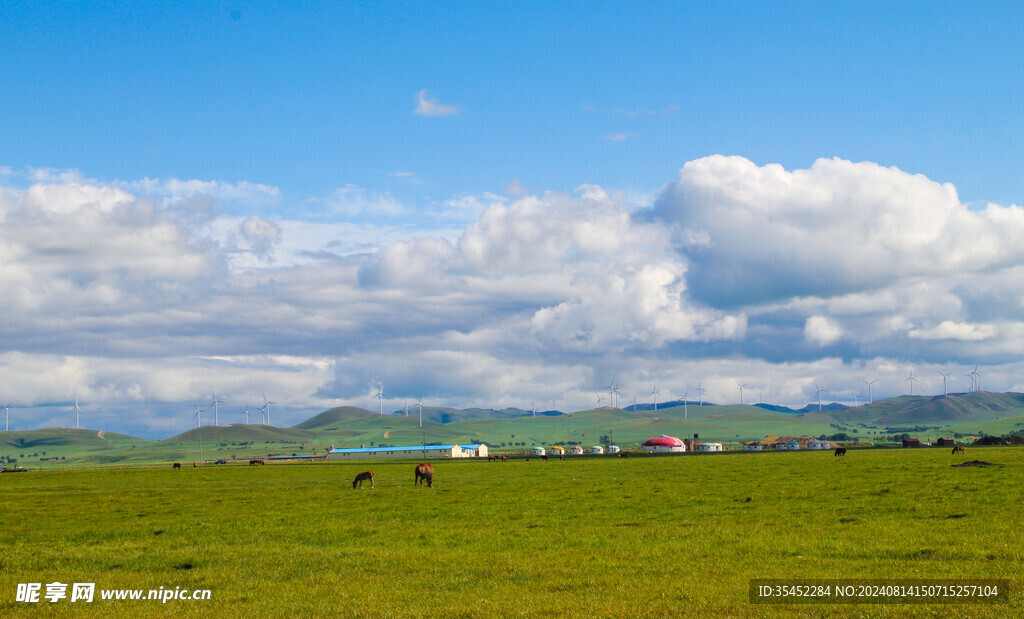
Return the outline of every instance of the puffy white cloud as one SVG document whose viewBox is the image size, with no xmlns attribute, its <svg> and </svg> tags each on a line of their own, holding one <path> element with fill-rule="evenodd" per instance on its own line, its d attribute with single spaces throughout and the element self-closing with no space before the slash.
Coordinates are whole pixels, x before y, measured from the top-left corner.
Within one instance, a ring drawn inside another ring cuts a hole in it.
<svg viewBox="0 0 1024 619">
<path fill-rule="evenodd" d="M 910 338 L 973 341 L 989 339 L 997 335 L 994 325 L 961 323 L 950 320 L 946 320 L 929 329 L 911 329 L 908 334 Z"/>
<path fill-rule="evenodd" d="M 274 246 L 280 242 L 281 236 L 281 227 L 274 222 L 259 217 L 255 215 L 251 215 L 243 221 L 240 227 L 240 235 L 249 242 L 254 253 L 262 259 L 269 259 L 273 257 Z"/>
<path fill-rule="evenodd" d="M 818 346 L 827 346 L 839 340 L 843 335 L 842 329 L 832 321 L 823 316 L 812 316 L 807 319 L 804 329 L 804 333 L 807 340 Z"/>
<path fill-rule="evenodd" d="M 807 170 L 788 171 L 775 164 L 759 166 L 741 157 L 712 156 L 687 163 L 658 199 L 652 215 L 672 228 L 680 251 L 690 260 L 690 287 L 698 298 L 716 305 L 750 304 L 805 295 L 829 296 L 873 290 L 915 277 L 942 277 L 966 271 L 982 271 L 1014 265 L 1024 259 L 1024 209 L 991 205 L 978 213 L 959 202 L 954 186 L 872 163 L 855 163 L 838 159 L 819 159 Z"/>
</svg>

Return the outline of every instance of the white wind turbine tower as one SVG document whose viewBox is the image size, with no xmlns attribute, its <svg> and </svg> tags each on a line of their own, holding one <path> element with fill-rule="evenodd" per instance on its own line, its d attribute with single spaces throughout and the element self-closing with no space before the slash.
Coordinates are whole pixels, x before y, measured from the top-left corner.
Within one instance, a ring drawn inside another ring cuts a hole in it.
<svg viewBox="0 0 1024 619">
<path fill-rule="evenodd" d="M 556 402 L 560 400 L 558 399 L 553 399 L 551 400 L 552 406 L 552 411 L 555 411 L 556 409 Z"/>
<path fill-rule="evenodd" d="M 404 400 L 405 417 L 408 417 L 409 409 L 408 401 L 406 400 Z"/>
<path fill-rule="evenodd" d="M 265 394 L 261 394 L 265 401 L 265 405 L 261 408 L 265 409 L 266 417 L 266 425 L 270 425 L 270 405 L 276 403 L 276 402 L 268 400 Z"/>
<path fill-rule="evenodd" d="M 536 408 L 535 403 L 532 399 L 531 402 L 531 409 L 532 415 L 535 419 L 536 415 Z"/>
<path fill-rule="evenodd" d="M 215 419 L 215 425 L 219 425 L 218 409 L 217 405 L 224 402 L 217 399 L 215 393 L 213 393 L 213 400 L 210 406 L 214 409 Z"/>
<path fill-rule="evenodd" d="M 863 381 L 868 386 L 869 394 L 869 405 L 874 403 L 873 402 L 871 391 L 871 387 L 874 383 L 878 381 L 878 378 L 873 381 L 868 381 L 864 378 Z"/>
<path fill-rule="evenodd" d="M 601 405 L 601 401 L 604 399 L 602 394 L 601 393 L 597 393 L 596 402 L 596 406 L 598 409 Z"/>
<path fill-rule="evenodd" d="M 194 417 L 197 421 L 197 428 L 202 426 L 201 425 L 201 411 L 194 401 L 193 407 L 194 405 L 195 412 Z"/>
<path fill-rule="evenodd" d="M 910 383 L 910 396 L 914 395 L 913 389 L 913 385 L 918 379 L 914 378 L 912 371 L 911 370 L 910 376 L 904 381 Z"/>
<path fill-rule="evenodd" d="M 688 418 L 687 402 L 687 398 L 689 391 L 687 389 L 683 395 L 684 411 L 684 419 Z"/>
<path fill-rule="evenodd" d="M 702 408 L 703 405 L 703 396 L 705 392 L 705 390 L 702 386 L 702 380 L 701 380 L 698 385 L 697 392 L 698 393 L 700 398 L 699 403 L 699 404 Z"/>
<path fill-rule="evenodd" d="M 634 404 L 633 405 L 633 412 L 637 412 L 637 405 L 638 397 L 636 392 L 632 392 Z"/>
<path fill-rule="evenodd" d="M 655 383 L 653 391 L 648 395 L 653 396 L 654 407 L 653 411 L 657 412 L 657 398 L 660 394 L 658 391 Z"/>
<path fill-rule="evenodd" d="M 947 373 L 940 371 L 939 372 L 943 377 L 944 393 L 944 397 L 948 397 L 947 386 L 947 377 L 951 375 L 951 373 Z"/>
<path fill-rule="evenodd" d="M 419 419 L 419 427 L 421 428 L 423 427 L 422 408 L 422 397 L 420 397 L 417 402 L 416 406 L 418 407 Z"/>
<path fill-rule="evenodd" d="M 744 405 L 743 395 L 743 391 L 747 386 L 748 388 L 748 384 L 744 384 L 737 381 L 737 385 L 739 386 L 740 400 L 740 405 Z"/>
<path fill-rule="evenodd" d="M 816 383 L 814 383 L 817 390 L 816 395 L 818 399 L 819 408 L 819 412 L 823 411 L 822 410 L 821 393 L 828 390 L 824 390 L 818 387 Z"/>
<path fill-rule="evenodd" d="M 620 398 L 621 392 L 615 387 L 613 382 L 613 387 L 612 394 L 614 397 L 612 404 L 613 407 L 617 407 L 616 403 L 620 403 Z"/>
<path fill-rule="evenodd" d="M 4 407 L 5 409 L 5 432 L 10 430 L 9 429 L 9 408 L 13 405 L 13 401 Z"/>
<path fill-rule="evenodd" d="M 382 384 L 378 382 L 378 391 L 373 397 L 379 399 L 379 414 L 383 415 L 383 395 Z"/>
<path fill-rule="evenodd" d="M 75 427 L 76 429 L 80 429 L 79 420 L 80 412 L 81 410 L 79 406 L 78 398 L 76 396 L 75 405 L 76 424 Z"/>
<path fill-rule="evenodd" d="M 247 426 L 249 423 L 249 418 L 250 412 L 248 409 L 248 403 L 247 403 L 245 408 L 241 414 L 245 417 L 245 422 Z"/>
</svg>

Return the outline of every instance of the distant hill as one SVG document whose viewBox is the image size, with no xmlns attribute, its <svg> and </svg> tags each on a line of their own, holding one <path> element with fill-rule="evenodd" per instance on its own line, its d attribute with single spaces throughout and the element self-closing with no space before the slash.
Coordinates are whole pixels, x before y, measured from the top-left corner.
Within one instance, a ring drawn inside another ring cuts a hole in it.
<svg viewBox="0 0 1024 619">
<path fill-rule="evenodd" d="M 202 426 L 162 441 L 164 443 L 176 443 L 202 440 L 213 442 L 282 441 L 306 441 L 312 437 L 312 433 L 292 428 L 280 428 L 259 424 L 233 424 L 217 426 Z"/>
<path fill-rule="evenodd" d="M 672 400 L 674 401 L 660 402 L 656 405 L 659 412 L 665 409 L 684 406 L 684 400 Z M 634 411 L 655 411 L 653 402 L 648 404 L 637 404 L 626 407 L 622 410 Z M 701 406 L 700 401 L 695 401 L 687 399 L 685 402 L 687 406 Z M 704 400 L 703 406 L 718 406 L 715 404 Z"/>
<path fill-rule="evenodd" d="M 54 447 L 80 447 L 105 446 L 126 440 L 142 444 L 150 441 L 124 434 L 84 429 L 58 428 L 48 428 L 25 431 L 18 431 L 0 432 L 0 448 L 12 447 L 22 449 Z"/>
<path fill-rule="evenodd" d="M 983 420 L 1024 415 L 1024 394 L 1011 392 L 1007 393 L 982 392 L 950 394 L 946 396 L 902 396 L 879 401 L 872 404 L 831 412 L 830 416 L 840 423 L 851 425 L 869 425 L 881 427 L 899 427 L 953 423 L 964 421 Z"/>
<path fill-rule="evenodd" d="M 789 407 L 777 405 L 773 405 L 764 403 L 756 403 L 754 406 L 775 412 L 796 414 L 812 412 L 818 412 L 819 408 L 817 404 L 809 404 L 799 409 L 793 409 Z M 839 403 L 833 402 L 828 404 L 822 404 L 820 410 L 825 411 L 842 410 L 849 407 Z"/>
<path fill-rule="evenodd" d="M 323 430 L 335 427 L 339 427 L 344 424 L 374 416 L 379 416 L 378 413 L 365 409 L 356 407 L 337 407 L 323 412 L 292 427 L 293 429 L 304 430 Z"/>
<path fill-rule="evenodd" d="M 515 408 L 508 408 L 499 410 L 478 408 L 460 409 L 445 407 L 433 407 L 423 406 L 422 411 L 424 420 L 429 420 L 444 424 L 452 423 L 472 419 L 495 420 L 507 420 L 534 416 L 532 411 Z M 536 417 L 547 417 L 563 415 L 561 411 L 553 410 L 543 411 L 537 410 Z M 419 408 L 415 406 L 409 406 L 409 418 L 419 418 Z M 392 416 L 405 417 L 405 409 L 395 410 Z"/>
</svg>

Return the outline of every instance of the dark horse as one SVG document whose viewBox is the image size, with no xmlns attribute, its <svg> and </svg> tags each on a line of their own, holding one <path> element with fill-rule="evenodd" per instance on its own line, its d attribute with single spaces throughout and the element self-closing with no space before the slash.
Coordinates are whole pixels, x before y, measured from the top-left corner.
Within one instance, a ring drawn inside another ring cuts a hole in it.
<svg viewBox="0 0 1024 619">
<path fill-rule="evenodd" d="M 421 487 L 424 480 L 425 480 L 428 487 L 432 487 L 432 482 L 434 470 L 431 464 L 427 463 L 417 465 L 415 472 L 414 485 L 419 484 Z"/>
<path fill-rule="evenodd" d="M 960 445 L 955 445 L 952 450 L 952 454 L 963 453 L 965 453 L 965 449 L 964 446 Z"/>
<path fill-rule="evenodd" d="M 374 489 L 374 471 L 366 471 L 358 474 L 355 478 L 353 482 L 353 489 L 355 489 L 358 483 L 359 488 L 362 489 L 363 485 L 363 481 L 368 480 L 371 482 L 371 489 Z"/>
<path fill-rule="evenodd" d="M 176 462 L 172 464 L 172 468 L 175 469 L 181 469 L 181 464 Z"/>
<path fill-rule="evenodd" d="M 837 447 L 834 452 L 834 456 L 845 456 L 847 450 L 843 447 Z"/>
</svg>

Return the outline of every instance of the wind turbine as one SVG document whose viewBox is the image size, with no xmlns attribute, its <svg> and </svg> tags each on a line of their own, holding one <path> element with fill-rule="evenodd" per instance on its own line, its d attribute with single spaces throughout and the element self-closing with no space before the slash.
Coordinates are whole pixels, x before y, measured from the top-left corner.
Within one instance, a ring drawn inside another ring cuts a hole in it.
<svg viewBox="0 0 1024 619">
<path fill-rule="evenodd" d="M 409 408 L 408 401 L 406 400 L 404 400 L 405 417 L 408 417 Z"/>
<path fill-rule="evenodd" d="M 975 392 L 979 391 L 981 390 L 980 386 L 980 382 L 978 379 L 980 378 L 980 374 L 978 371 L 978 367 L 977 364 L 975 368 L 971 374 L 973 382 L 973 387 Z"/>
<path fill-rule="evenodd" d="M 535 419 L 536 415 L 536 408 L 535 403 L 532 399 L 531 401 L 531 407 L 532 415 Z"/>
<path fill-rule="evenodd" d="M 194 406 L 195 412 L 194 417 L 197 421 L 197 428 L 202 426 L 201 425 L 201 411 L 194 401 Z"/>
<path fill-rule="evenodd" d="M 378 382 L 378 392 L 373 396 L 379 400 L 379 414 L 383 415 L 383 408 L 382 410 L 383 402 L 383 395 L 382 384 Z"/>
<path fill-rule="evenodd" d="M 616 407 L 616 402 L 620 401 L 619 395 L 620 397 L 621 393 L 613 383 L 612 395 L 615 396 L 613 401 L 612 404 L 613 407 Z"/>
<path fill-rule="evenodd" d="M 684 412 L 684 419 L 689 417 L 688 416 L 687 403 L 687 398 L 689 391 L 690 390 L 685 390 L 687 391 L 683 394 Z"/>
<path fill-rule="evenodd" d="M 215 417 L 215 425 L 219 425 L 218 409 L 217 405 L 224 402 L 217 399 L 215 393 L 213 393 L 213 400 L 210 406 L 214 409 Z"/>
<path fill-rule="evenodd" d="M 79 417 L 81 409 L 79 408 L 79 404 L 78 399 L 76 396 L 75 405 L 76 423 L 75 428 L 78 429 L 80 428 L 79 421 Z"/>
<path fill-rule="evenodd" d="M 702 408 L 703 404 L 703 396 L 705 392 L 705 389 L 703 389 L 702 384 L 702 380 L 700 380 L 698 386 L 697 391 L 700 397 L 699 404 Z"/>
<path fill-rule="evenodd" d="M 417 404 L 419 416 L 419 427 L 421 428 L 423 427 L 422 410 L 422 395 L 418 400 L 416 406 Z"/>
<path fill-rule="evenodd" d="M 818 387 L 816 383 L 814 383 L 817 390 L 816 395 L 818 399 L 819 408 L 819 412 L 823 411 L 822 410 L 821 393 L 828 390 L 824 390 Z"/>
<path fill-rule="evenodd" d="M 271 425 L 270 420 L 270 405 L 276 403 L 268 400 L 265 394 L 261 394 L 265 401 L 264 407 L 266 414 L 266 425 Z"/>
<path fill-rule="evenodd" d="M 656 382 L 653 390 L 649 395 L 654 397 L 654 409 L 653 409 L 656 413 L 657 409 L 657 397 L 661 394 L 657 391 Z"/>
<path fill-rule="evenodd" d="M 598 392 L 596 399 L 596 407 L 600 408 L 601 402 L 604 398 L 602 397 L 604 396 L 599 393 Z"/>
<path fill-rule="evenodd" d="M 948 397 L 947 386 L 947 377 L 951 375 L 951 373 L 947 373 L 940 371 L 939 372 L 943 377 L 944 393 L 944 397 Z"/>
<path fill-rule="evenodd" d="M 5 431 L 9 431 L 9 408 L 13 405 L 13 401 L 4 407 L 5 409 Z"/>
<path fill-rule="evenodd" d="M 913 389 L 913 385 L 918 379 L 914 378 L 913 375 L 912 370 L 908 379 L 905 379 L 905 382 L 910 382 L 910 396 L 914 395 Z"/>
<path fill-rule="evenodd" d="M 873 401 L 871 393 L 871 387 L 874 383 L 878 381 L 878 378 L 873 381 L 868 381 L 864 378 L 863 381 L 868 386 L 869 394 L 869 405 L 874 403 L 873 402 Z"/>
<path fill-rule="evenodd" d="M 743 405 L 744 401 L 743 400 L 743 392 L 744 388 L 748 387 L 748 384 L 744 384 L 737 381 L 737 385 L 739 386 L 740 398 L 740 405 Z"/>
<path fill-rule="evenodd" d="M 632 392 L 634 404 L 633 405 L 633 412 L 637 412 L 637 405 L 638 397 L 636 392 Z"/>
<path fill-rule="evenodd" d="M 553 399 L 551 400 L 552 406 L 552 411 L 556 410 L 556 402 L 560 400 L 558 399 Z"/>
<path fill-rule="evenodd" d="M 245 422 L 247 426 L 249 423 L 249 418 L 250 412 L 248 409 L 248 403 L 247 403 L 245 408 L 241 414 L 245 417 Z"/>
</svg>

